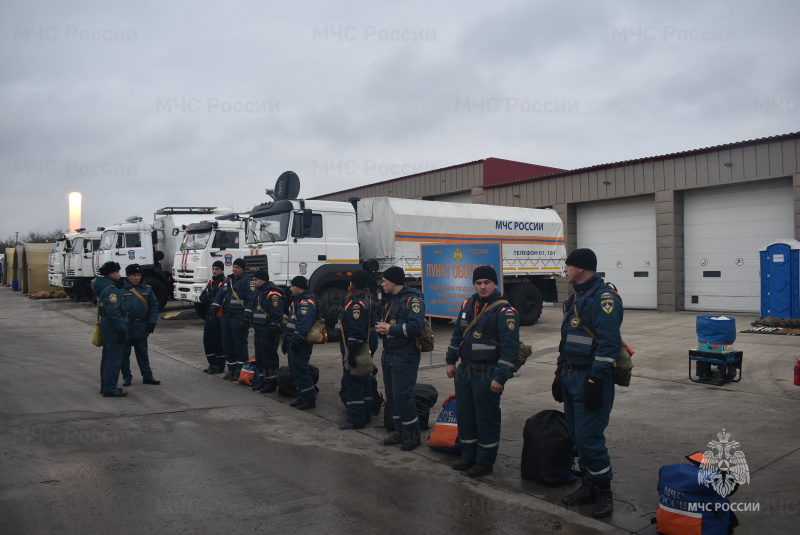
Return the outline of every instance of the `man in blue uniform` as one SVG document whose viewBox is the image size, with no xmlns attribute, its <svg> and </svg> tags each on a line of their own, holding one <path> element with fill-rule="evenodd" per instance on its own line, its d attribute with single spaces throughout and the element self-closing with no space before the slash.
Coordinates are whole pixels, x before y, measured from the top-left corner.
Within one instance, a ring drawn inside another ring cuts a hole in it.
<svg viewBox="0 0 800 535">
<path fill-rule="evenodd" d="M 582 484 L 576 491 L 561 498 L 566 505 L 594 503 L 593 517 L 602 518 L 612 513 L 613 499 L 610 485 L 613 473 L 604 435 L 614 400 L 613 364 L 621 348 L 620 326 L 624 315 L 620 296 L 596 274 L 597 258 L 592 249 L 575 249 L 565 260 L 565 273 L 569 283 L 573 284 L 575 291 L 564 303 L 564 319 L 561 330 L 562 335 L 555 379 L 553 385 L 553 395 L 557 402 L 563 401 L 567 427 L 578 454 L 578 463 L 583 475 Z"/>
<path fill-rule="evenodd" d="M 226 359 L 222 339 L 219 317 L 216 314 L 212 316 L 206 316 L 204 325 L 203 340 L 204 351 L 208 362 L 208 367 L 203 370 L 205 373 L 214 374 L 222 373 L 225 369 L 225 363 Z M 200 302 L 208 309 L 213 302 L 217 294 L 223 285 L 225 279 L 223 262 L 219 261 L 215 261 L 212 265 L 212 278 L 207 282 L 206 286 L 200 296 Z"/>
<path fill-rule="evenodd" d="M 252 308 L 253 312 L 254 340 L 256 366 L 261 379 L 252 389 L 265 393 L 273 392 L 277 389 L 279 364 L 278 347 L 281 337 L 281 327 L 285 306 L 285 297 L 280 288 L 270 281 L 268 271 L 261 269 L 253 275 L 256 291 Z"/>
<path fill-rule="evenodd" d="M 103 345 L 100 369 L 101 381 L 101 392 L 104 397 L 124 397 L 128 394 L 117 387 L 125 341 L 128 336 L 128 321 L 125 313 L 122 290 L 123 283 L 120 279 L 120 266 L 117 262 L 108 261 L 99 268 L 100 275 L 93 280 L 93 295 L 97 296 Z"/>
<path fill-rule="evenodd" d="M 292 294 L 286 329 L 283 334 L 284 342 L 284 352 L 288 352 L 288 362 L 293 381 L 298 394 L 297 398 L 289 404 L 300 410 L 308 410 L 316 407 L 316 401 L 317 392 L 308 366 L 313 346 L 305 340 L 318 314 L 318 308 L 315 295 L 308 288 L 308 280 L 303 276 L 297 276 L 292 279 L 290 289 Z"/>
<path fill-rule="evenodd" d="M 506 381 L 513 375 L 514 365 L 519 352 L 519 321 L 518 314 L 497 290 L 498 275 L 492 266 L 478 266 L 473 273 L 473 281 L 476 293 L 464 302 L 457 318 L 446 356 L 448 378 L 454 378 L 458 432 L 459 439 L 462 445 L 462 460 L 453 466 L 454 470 L 465 471 L 471 477 L 480 477 L 491 473 L 497 457 L 501 426 L 500 400 Z M 456 368 L 459 357 L 462 363 Z"/>
<path fill-rule="evenodd" d="M 361 270 L 353 274 L 348 291 L 348 298 L 340 312 L 339 325 L 342 331 L 340 336 L 340 350 L 343 357 L 348 356 L 344 363 L 342 382 L 344 389 L 347 412 L 347 422 L 339 426 L 341 430 L 363 429 L 371 420 L 373 377 L 369 374 L 362 377 L 351 375 L 350 370 L 356 367 L 354 356 L 366 341 L 369 346 L 370 355 L 374 355 L 377 348 L 377 335 L 373 328 L 375 307 L 369 288 L 371 279 L 369 273 Z"/>
<path fill-rule="evenodd" d="M 121 370 L 123 378 L 123 386 L 130 386 L 132 381 L 132 375 L 130 367 L 130 358 L 131 350 L 135 350 L 135 356 L 144 384 L 157 385 L 162 382 L 155 379 L 149 364 L 148 337 L 154 331 L 158 318 L 158 302 L 150 287 L 142 282 L 142 267 L 138 264 L 129 264 L 125 270 L 127 279 L 124 283 L 123 292 L 124 301 L 128 319 L 128 338 L 125 343 L 121 365 Z"/>
<path fill-rule="evenodd" d="M 400 445 L 404 451 L 413 450 L 421 444 L 421 434 L 413 391 L 417 378 L 417 374 L 420 361 L 420 351 L 416 344 L 416 339 L 423 334 L 425 318 L 425 306 L 422 294 L 418 290 L 405 286 L 405 274 L 403 269 L 397 266 L 392 266 L 383 273 L 382 288 L 390 298 L 383 311 L 380 321 L 376 325 L 375 330 L 383 339 L 384 349 L 381 360 L 387 403 L 393 417 L 394 433 L 384 440 L 385 445 Z"/>
<path fill-rule="evenodd" d="M 223 315 L 220 321 L 223 346 L 226 354 L 228 372 L 223 378 L 227 380 L 237 381 L 242 367 L 249 359 L 248 354 L 248 337 L 252 312 L 252 305 L 255 292 L 255 285 L 251 278 L 245 274 L 246 266 L 243 259 L 239 258 L 233 262 L 232 274 L 227 277 L 222 287 L 217 294 L 208 312 L 210 318 L 216 315 L 217 310 L 222 307 Z"/>
</svg>

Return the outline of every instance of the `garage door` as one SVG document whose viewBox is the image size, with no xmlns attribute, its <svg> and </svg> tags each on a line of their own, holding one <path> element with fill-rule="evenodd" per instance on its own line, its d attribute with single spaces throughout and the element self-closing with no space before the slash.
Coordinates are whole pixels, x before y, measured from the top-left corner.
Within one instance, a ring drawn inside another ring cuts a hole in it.
<svg viewBox="0 0 800 535">
<path fill-rule="evenodd" d="M 688 191 L 684 193 L 684 228 L 685 310 L 760 313 L 759 250 L 777 239 L 794 239 L 794 199 L 790 178 L 736 186 Z"/>
<path fill-rule="evenodd" d="M 657 305 L 657 274 L 656 221 L 655 202 L 653 197 L 640 197 L 632 199 L 619 200 L 577 205 L 577 247 L 593 249 L 598 257 L 598 271 L 606 281 L 613 283 L 618 288 L 626 308 L 638 308 L 655 309 Z"/>
</svg>

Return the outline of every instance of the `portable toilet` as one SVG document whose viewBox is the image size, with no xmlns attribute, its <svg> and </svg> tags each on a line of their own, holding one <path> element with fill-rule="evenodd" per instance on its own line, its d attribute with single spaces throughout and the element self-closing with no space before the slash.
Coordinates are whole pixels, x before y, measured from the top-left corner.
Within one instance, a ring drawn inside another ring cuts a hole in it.
<svg viewBox="0 0 800 535">
<path fill-rule="evenodd" d="M 778 240 L 768 245 L 760 251 L 761 303 L 761 317 L 792 318 L 800 318 L 800 240 Z"/>
</svg>

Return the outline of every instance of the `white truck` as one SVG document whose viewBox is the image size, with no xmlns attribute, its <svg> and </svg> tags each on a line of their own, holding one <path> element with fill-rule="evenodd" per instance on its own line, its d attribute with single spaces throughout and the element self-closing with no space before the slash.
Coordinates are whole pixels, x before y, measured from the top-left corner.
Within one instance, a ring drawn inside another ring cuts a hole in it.
<svg viewBox="0 0 800 535">
<path fill-rule="evenodd" d="M 541 316 L 543 300 L 557 301 L 556 276 L 562 276 L 566 254 L 563 238 L 563 223 L 553 210 L 463 204 L 381 197 L 341 202 L 282 198 L 253 207 L 249 216 L 247 238 L 250 254 L 244 258 L 249 270 L 267 269 L 273 282 L 287 287 L 294 276 L 303 275 L 309 279 L 310 289 L 316 293 L 323 316 L 331 326 L 346 296 L 346 289 L 353 271 L 366 269 L 378 279 L 384 270 L 395 265 L 404 268 L 409 286 L 420 287 L 422 272 L 420 244 L 484 239 L 488 242 L 502 242 L 503 285 L 505 294 L 518 311 L 523 325 L 534 324 Z"/>
<path fill-rule="evenodd" d="M 218 215 L 230 213 L 230 209 L 211 207 L 165 207 L 156 211 L 152 222 L 145 222 L 141 217 L 133 216 L 122 223 L 106 227 L 103 233 L 99 247 L 94 253 L 93 264 L 95 274 L 99 276 L 99 267 L 107 261 L 115 261 L 121 265 L 123 275 L 126 266 L 135 263 L 142 265 L 144 282 L 151 286 L 159 304 L 159 309 L 162 310 L 173 293 L 172 267 L 176 251 L 180 248 L 184 226 Z"/>
<path fill-rule="evenodd" d="M 199 297 L 211 275 L 211 266 L 216 261 L 222 261 L 226 268 L 230 268 L 235 260 L 250 253 L 245 244 L 245 224 L 248 213 L 233 213 L 187 225 L 179 250 L 175 254 L 173 265 L 174 299 L 192 302 L 199 316 L 205 317 L 205 307 L 199 302 Z"/>
<path fill-rule="evenodd" d="M 68 295 L 77 300 L 92 299 L 93 295 L 91 284 L 95 276 L 93 265 L 93 253 L 99 246 L 104 228 L 99 228 L 94 231 L 88 231 L 82 228 L 76 230 L 76 236 L 72 238 L 70 250 L 65 256 L 65 274 L 63 282 L 63 286 Z"/>
<path fill-rule="evenodd" d="M 79 234 L 76 232 L 65 232 L 54 243 L 51 251 L 48 256 L 48 282 L 50 286 L 59 287 L 64 287 L 66 255 L 71 251 L 72 245 L 72 240 Z M 65 289 L 67 294 L 71 296 L 71 289 Z"/>
</svg>

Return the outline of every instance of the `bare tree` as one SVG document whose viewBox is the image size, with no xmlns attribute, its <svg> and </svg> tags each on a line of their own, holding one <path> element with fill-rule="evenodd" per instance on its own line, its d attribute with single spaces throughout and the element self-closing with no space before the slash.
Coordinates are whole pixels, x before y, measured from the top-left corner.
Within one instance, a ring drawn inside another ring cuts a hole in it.
<svg viewBox="0 0 800 535">
<path fill-rule="evenodd" d="M 0 253 L 4 252 L 6 248 L 13 247 L 16 245 L 26 243 L 48 243 L 56 241 L 67 230 L 57 228 L 49 232 L 44 232 L 39 229 L 32 230 L 25 234 L 20 233 L 17 239 L 17 234 L 11 235 L 4 240 L 0 240 Z"/>
</svg>

